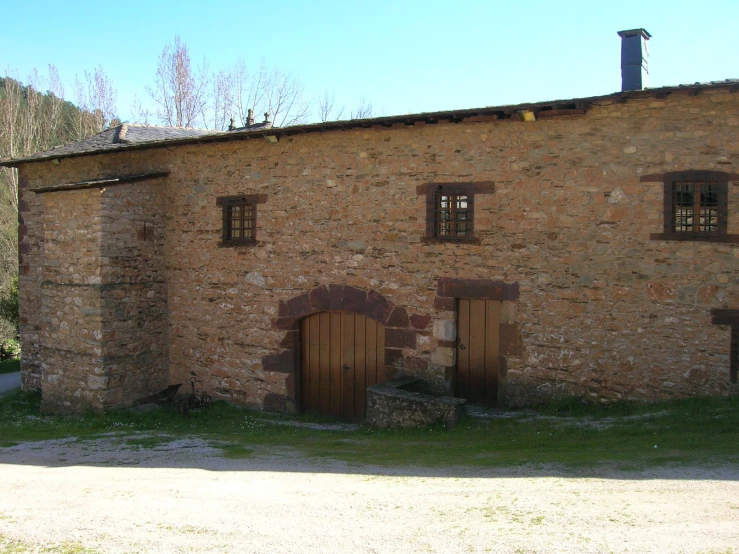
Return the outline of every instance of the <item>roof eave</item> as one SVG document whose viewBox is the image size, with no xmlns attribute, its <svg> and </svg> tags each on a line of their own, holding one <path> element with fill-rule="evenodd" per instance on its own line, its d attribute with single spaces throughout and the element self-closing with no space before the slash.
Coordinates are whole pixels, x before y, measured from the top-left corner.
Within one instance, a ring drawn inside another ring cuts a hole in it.
<svg viewBox="0 0 739 554">
<path fill-rule="evenodd" d="M 613 93 L 605 95 L 574 99 L 527 103 L 512 105 L 423 113 L 395 116 L 318 123 L 281 127 L 238 130 L 224 133 L 179 139 L 168 139 L 128 144 L 119 148 L 102 149 L 40 158 L 0 160 L 0 167 L 16 167 L 25 164 L 125 151 L 186 145 L 262 138 L 266 135 L 279 137 L 299 134 L 356 129 L 398 128 L 443 122 L 455 123 L 472 122 L 475 117 L 493 120 L 502 120 L 514 118 L 520 111 L 550 112 L 554 115 L 570 115 L 586 109 L 598 102 L 613 100 L 619 102 L 641 98 L 664 98 L 675 92 L 687 92 L 694 95 L 708 89 L 727 88 L 732 92 L 739 92 L 739 81 L 729 80 L 713 83 L 701 83 Z"/>
</svg>

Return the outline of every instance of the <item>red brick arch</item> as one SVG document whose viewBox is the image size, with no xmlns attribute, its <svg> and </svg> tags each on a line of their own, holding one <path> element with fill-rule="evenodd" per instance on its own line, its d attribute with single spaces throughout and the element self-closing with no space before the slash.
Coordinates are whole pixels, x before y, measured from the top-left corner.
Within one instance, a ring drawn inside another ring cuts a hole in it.
<svg viewBox="0 0 739 554">
<path fill-rule="evenodd" d="M 286 331 L 280 345 L 281 350 L 264 356 L 262 360 L 264 370 L 268 371 L 288 374 L 286 395 L 269 394 L 265 399 L 265 409 L 284 411 L 296 403 L 296 376 L 298 369 L 300 338 L 298 328 L 299 321 L 306 316 L 322 311 L 340 311 L 363 315 L 380 323 L 386 328 L 385 341 L 385 363 L 389 370 L 389 377 L 393 376 L 393 367 L 398 373 L 410 359 L 404 361 L 403 349 L 416 349 L 417 333 L 427 327 L 431 320 L 430 316 L 416 314 L 409 316 L 405 307 L 398 306 L 375 290 L 366 291 L 350 285 L 331 284 L 319 286 L 310 291 L 279 303 L 278 317 L 272 321 L 273 328 Z M 413 364 L 418 359 L 412 356 Z"/>
</svg>

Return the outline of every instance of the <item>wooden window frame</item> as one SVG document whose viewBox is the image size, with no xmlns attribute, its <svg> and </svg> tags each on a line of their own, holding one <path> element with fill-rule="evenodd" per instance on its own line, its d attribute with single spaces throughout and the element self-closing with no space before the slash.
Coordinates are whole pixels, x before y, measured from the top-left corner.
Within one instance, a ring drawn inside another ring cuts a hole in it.
<svg viewBox="0 0 739 554">
<path fill-rule="evenodd" d="M 737 383 L 737 376 L 739 372 L 739 309 L 711 309 L 712 324 L 717 325 L 726 325 L 731 327 L 729 357 L 730 355 L 729 374 L 731 383 Z"/>
<path fill-rule="evenodd" d="M 266 195 L 241 195 L 237 196 L 231 196 L 217 197 L 216 205 L 222 208 L 222 218 L 221 239 L 219 246 L 226 247 L 249 246 L 257 244 L 258 204 L 262 204 L 266 202 Z M 231 237 L 232 221 L 230 215 L 234 207 L 239 207 L 241 212 L 242 230 L 251 230 L 251 236 L 247 238 L 235 238 Z M 245 227 L 245 212 L 247 207 L 252 211 L 251 226 Z"/>
<path fill-rule="evenodd" d="M 739 235 L 733 234 L 728 234 L 728 183 L 733 180 L 737 180 L 737 176 L 717 171 L 682 171 L 655 175 L 649 175 L 641 177 L 640 182 L 659 181 L 663 182 L 663 232 L 650 234 L 650 240 L 675 241 L 692 241 L 732 243 L 739 243 Z M 678 223 L 676 204 L 676 185 L 687 182 L 693 184 L 695 188 L 693 194 L 693 231 L 679 231 L 675 229 Z M 700 218 L 694 215 L 699 214 L 702 207 L 700 189 L 707 184 L 716 186 L 717 202 L 716 210 L 717 216 L 716 231 L 699 231 Z"/>
<path fill-rule="evenodd" d="M 431 183 L 417 187 L 417 194 L 425 195 L 426 211 L 426 218 L 425 233 L 421 242 L 432 243 L 458 243 L 481 244 L 480 240 L 475 233 L 475 217 L 474 213 L 475 195 L 484 194 L 491 194 L 495 192 L 494 182 L 472 182 L 470 183 Z M 465 219 L 457 219 L 458 210 L 456 206 L 459 197 L 466 197 Z M 450 219 L 442 221 L 439 214 L 443 213 L 441 206 L 442 198 L 447 198 L 451 205 L 449 206 Z M 447 223 L 451 232 L 447 234 L 440 234 L 441 223 Z M 457 234 L 459 222 L 464 222 L 466 229 L 464 234 Z"/>
<path fill-rule="evenodd" d="M 434 194 L 433 238 L 442 241 L 459 241 L 474 237 L 474 194 L 456 194 L 445 191 L 439 190 Z"/>
</svg>

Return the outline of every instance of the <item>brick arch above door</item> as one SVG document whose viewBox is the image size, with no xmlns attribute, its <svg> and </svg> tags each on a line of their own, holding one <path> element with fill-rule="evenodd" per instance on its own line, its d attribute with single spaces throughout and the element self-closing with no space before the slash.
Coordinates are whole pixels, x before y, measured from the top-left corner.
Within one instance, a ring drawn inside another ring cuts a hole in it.
<svg viewBox="0 0 739 554">
<path fill-rule="evenodd" d="M 274 323 L 275 328 L 290 329 L 295 325 L 296 321 L 314 313 L 322 311 L 343 311 L 366 316 L 387 327 L 400 328 L 411 328 L 411 322 L 404 307 L 398 306 L 377 291 L 373 290 L 366 291 L 350 285 L 333 284 L 319 286 L 310 291 L 279 303 L 278 317 Z"/>
<path fill-rule="evenodd" d="M 266 396 L 264 405 L 265 409 L 284 411 L 296 400 L 295 381 L 295 373 L 298 367 L 299 334 L 298 325 L 301 319 L 318 312 L 346 312 L 365 316 L 376 321 L 385 327 L 385 364 L 389 369 L 402 367 L 414 362 L 414 358 L 404 357 L 403 350 L 417 349 L 417 333 L 427 328 L 431 320 L 430 315 L 416 314 L 409 315 L 405 307 L 397 305 L 377 291 L 360 289 L 351 285 L 337 284 L 329 284 L 316 287 L 310 291 L 279 302 L 278 317 L 272 321 L 272 328 L 286 331 L 280 345 L 281 350 L 266 355 L 261 359 L 264 371 L 288 374 L 286 395 L 271 394 Z M 391 370 L 388 378 L 393 376 Z"/>
</svg>

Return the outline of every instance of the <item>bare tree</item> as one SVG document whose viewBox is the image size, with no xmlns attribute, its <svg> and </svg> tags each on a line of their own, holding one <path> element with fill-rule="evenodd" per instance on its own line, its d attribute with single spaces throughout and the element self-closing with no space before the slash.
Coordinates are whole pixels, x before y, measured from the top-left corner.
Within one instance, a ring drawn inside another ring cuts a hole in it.
<svg viewBox="0 0 739 554">
<path fill-rule="evenodd" d="M 212 85 L 213 103 L 213 111 L 212 115 L 214 128 L 220 130 L 224 130 L 228 125 L 233 114 L 232 112 L 233 108 L 234 75 L 226 71 L 220 71 L 214 76 Z"/>
<path fill-rule="evenodd" d="M 255 110 L 258 106 L 262 107 L 265 96 L 265 86 L 268 79 L 267 70 L 263 60 L 257 73 L 250 75 L 243 60 L 239 60 L 231 70 L 231 82 L 232 90 L 230 95 L 231 101 L 231 107 L 235 115 L 242 126 L 246 126 L 250 124 L 248 117 L 249 110 Z"/>
<path fill-rule="evenodd" d="M 199 124 L 204 125 L 208 106 L 208 98 L 210 78 L 206 61 L 195 71 L 192 67 L 188 47 L 177 35 L 174 40 L 174 45 L 167 44 L 164 48 L 158 62 L 155 84 L 154 88 L 148 87 L 147 91 L 158 107 L 156 114 L 160 121 L 165 125 L 190 127 Z"/>
<path fill-rule="evenodd" d="M 249 109 L 254 113 L 269 113 L 275 126 L 284 126 L 305 122 L 311 104 L 306 101 L 302 83 L 291 74 L 277 69 L 269 68 L 263 60 L 257 70 L 250 73 L 243 60 L 236 61 L 235 66 L 210 74 L 206 60 L 195 70 L 192 66 L 188 45 L 177 35 L 173 44 L 166 45 L 159 59 L 154 87 L 148 87 L 147 92 L 157 105 L 156 115 L 162 124 L 173 126 L 189 126 L 198 125 L 224 130 L 232 117 L 243 126 L 249 125 Z M 141 108 L 134 110 L 136 116 L 141 116 Z"/>
<path fill-rule="evenodd" d="M 249 73 L 243 60 L 239 60 L 230 71 L 231 98 L 231 108 L 236 118 L 245 126 L 249 124 L 248 115 L 249 110 L 256 114 L 268 112 L 274 125 L 279 127 L 297 124 L 305 122 L 310 108 L 310 103 L 305 100 L 303 85 L 297 78 L 290 74 L 277 69 L 270 69 L 263 60 L 255 73 Z"/>
<path fill-rule="evenodd" d="M 362 96 L 359 101 L 359 103 L 356 110 L 351 112 L 350 119 L 364 119 L 372 117 L 373 109 L 371 102 L 368 102 L 364 96 Z"/>
<path fill-rule="evenodd" d="M 73 133 L 78 140 L 103 131 L 110 125 L 115 117 L 117 92 L 100 65 L 93 73 L 84 72 L 84 82 L 76 76 L 74 86 L 76 102 L 80 111 L 75 119 Z"/>
<path fill-rule="evenodd" d="M 49 64 L 48 69 L 48 79 L 46 85 L 47 92 L 45 102 L 46 103 L 44 116 L 47 133 L 45 140 L 46 145 L 58 144 L 62 141 L 61 135 L 63 110 L 65 102 L 64 97 L 64 86 L 57 70 L 55 66 Z"/>
<path fill-rule="evenodd" d="M 151 115 L 150 111 L 143 105 L 140 98 L 135 94 L 133 102 L 131 106 L 131 113 L 135 119 L 136 122 L 147 125 L 150 123 Z"/>
<path fill-rule="evenodd" d="M 275 126 L 281 127 L 299 124 L 305 121 L 311 105 L 304 98 L 304 89 L 302 83 L 290 74 L 278 70 L 274 70 L 269 74 L 269 78 L 265 84 L 265 94 L 267 102 L 266 111 L 270 113 Z"/>
<path fill-rule="evenodd" d="M 22 125 L 21 110 L 23 95 L 22 85 L 18 80 L 10 76 L 10 72 L 6 69 L 4 81 L 5 94 L 0 99 L 0 138 L 0 158 L 14 158 L 21 154 L 23 147 L 23 142 L 20 138 L 24 129 Z M 9 201 L 13 207 L 17 209 L 18 187 L 17 173 L 13 168 L 0 168 L 0 177 L 7 187 Z"/>
<path fill-rule="evenodd" d="M 334 114 L 335 95 L 332 91 L 330 97 L 327 88 L 318 99 L 319 118 L 321 122 L 326 122 L 330 120 L 340 120 L 344 112 L 344 108 L 343 106 Z"/>
<path fill-rule="evenodd" d="M 49 148 L 59 143 L 61 139 L 61 123 L 64 91 L 57 69 L 52 65 L 48 65 L 48 78 L 43 76 L 35 69 L 31 71 L 24 86 L 9 70 L 5 70 L 4 85 L 4 95 L 0 96 L 0 158 L 12 158 L 28 155 L 40 150 Z M 16 171 L 9 168 L 0 168 L 0 179 L 7 189 L 7 200 L 13 207 L 17 206 L 18 181 Z M 43 94 L 44 88 L 48 92 Z"/>
</svg>

